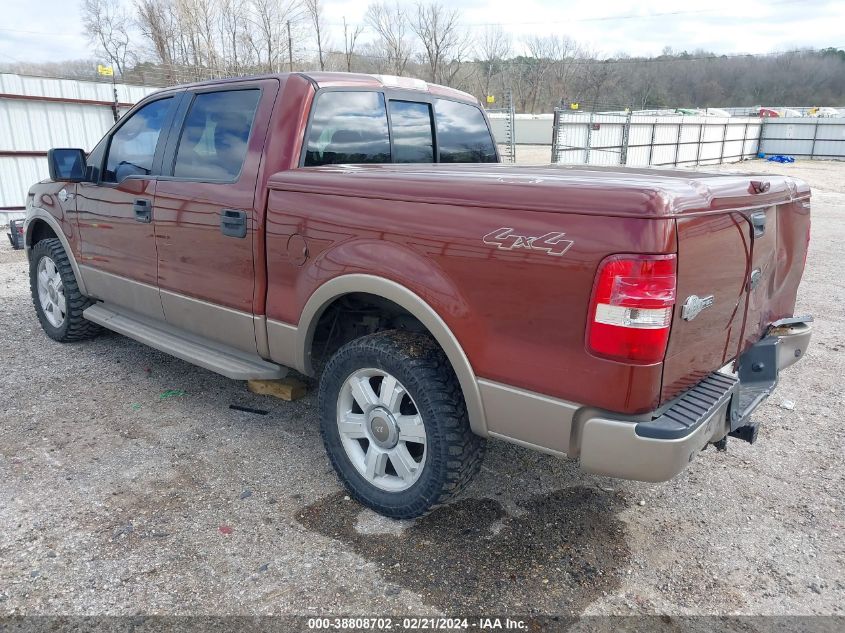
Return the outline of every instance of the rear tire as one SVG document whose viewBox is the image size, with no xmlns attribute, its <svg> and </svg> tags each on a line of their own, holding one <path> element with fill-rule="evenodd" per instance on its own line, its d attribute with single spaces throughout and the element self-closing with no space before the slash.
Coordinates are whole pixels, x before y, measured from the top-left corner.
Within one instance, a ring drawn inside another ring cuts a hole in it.
<svg viewBox="0 0 845 633">
<path fill-rule="evenodd" d="M 332 465 L 352 497 L 379 513 L 392 518 L 410 518 L 421 516 L 460 492 L 478 471 L 485 450 L 485 441 L 470 430 L 464 400 L 456 377 L 444 353 L 430 336 L 402 331 L 386 331 L 359 338 L 343 346 L 326 365 L 320 382 L 319 405 L 322 437 Z"/>
<path fill-rule="evenodd" d="M 72 342 L 92 338 L 101 332 L 101 327 L 87 320 L 82 316 L 84 310 L 95 302 L 81 293 L 67 254 L 59 239 L 51 238 L 38 241 L 30 253 L 30 287 L 35 310 L 42 327 L 49 337 L 59 342 Z"/>
</svg>

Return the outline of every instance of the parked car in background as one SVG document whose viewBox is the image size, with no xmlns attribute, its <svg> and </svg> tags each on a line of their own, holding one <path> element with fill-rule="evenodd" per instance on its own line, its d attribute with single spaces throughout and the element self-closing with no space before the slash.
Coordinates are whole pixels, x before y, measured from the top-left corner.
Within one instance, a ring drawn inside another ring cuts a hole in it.
<svg viewBox="0 0 845 633">
<path fill-rule="evenodd" d="M 726 110 L 719 108 L 714 108 L 710 107 L 705 109 L 703 113 L 706 116 L 710 116 L 722 118 L 729 118 L 732 116 L 731 113 Z"/>
<path fill-rule="evenodd" d="M 29 190 L 25 231 L 34 311 L 48 337 L 61 342 L 80 341 L 107 328 L 236 380 L 279 378 L 290 369 L 319 377 L 319 422 L 330 461 L 353 497 L 389 517 L 416 517 L 459 492 L 478 470 L 487 438 L 497 438 L 556 455 L 577 458 L 587 472 L 650 481 L 672 479 L 708 444 L 757 437 L 751 414 L 775 387 L 779 372 L 802 357 L 810 341 L 810 318 L 792 314 L 810 237 L 810 188 L 790 177 L 735 175 L 654 169 L 505 165 L 499 159 L 485 114 L 476 99 L 457 90 L 410 79 L 341 73 L 296 73 L 215 81 L 166 89 L 141 100 L 91 152 L 59 148 L 49 151 L 50 177 Z"/>
<path fill-rule="evenodd" d="M 799 118 L 804 116 L 800 111 L 794 109 L 788 108 L 783 108 L 780 112 L 780 117 Z"/>
<path fill-rule="evenodd" d="M 760 107 L 757 111 L 757 116 L 764 118 L 776 118 L 782 116 L 778 110 L 772 108 Z"/>
</svg>

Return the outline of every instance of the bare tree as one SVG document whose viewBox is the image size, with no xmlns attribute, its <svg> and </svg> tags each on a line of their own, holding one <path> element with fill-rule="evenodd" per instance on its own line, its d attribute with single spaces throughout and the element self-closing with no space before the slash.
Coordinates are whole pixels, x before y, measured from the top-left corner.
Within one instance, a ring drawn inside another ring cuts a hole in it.
<svg viewBox="0 0 845 633">
<path fill-rule="evenodd" d="M 324 32 L 323 23 L 323 6 L 320 0 L 304 0 L 304 5 L 314 29 L 318 50 L 320 70 L 325 70 L 325 65 L 323 49 L 323 36 Z"/>
<path fill-rule="evenodd" d="M 500 25 L 486 27 L 479 39 L 478 50 L 484 73 L 484 90 L 485 96 L 491 94 L 491 85 L 493 76 L 501 72 L 504 68 L 504 61 L 510 53 L 511 47 L 511 38 Z"/>
<path fill-rule="evenodd" d="M 132 54 L 129 49 L 131 20 L 129 16 L 116 0 L 83 0 L 82 9 L 83 26 L 90 42 L 97 45 L 121 76 L 126 73 L 127 63 L 132 59 Z"/>
<path fill-rule="evenodd" d="M 536 112 L 538 106 L 548 96 L 555 104 L 566 94 L 567 84 L 571 78 L 574 67 L 573 63 L 579 54 L 579 48 L 575 41 L 565 36 L 533 36 L 526 37 L 523 42 L 528 54 L 522 61 L 525 67 L 520 71 L 524 80 L 518 83 L 522 88 L 520 96 L 523 111 Z"/>
<path fill-rule="evenodd" d="M 247 32 L 246 11 L 242 0 L 219 0 L 220 9 L 219 35 L 222 42 L 222 54 L 229 70 L 235 73 L 239 72 L 242 63 L 246 61 L 241 53 L 242 45 L 241 40 Z"/>
<path fill-rule="evenodd" d="M 259 65 L 270 71 L 280 72 L 285 57 L 288 53 L 288 45 L 286 24 L 290 20 L 295 20 L 300 7 L 296 0 L 283 1 L 279 0 L 250 0 L 251 23 L 254 28 L 250 29 L 246 36 L 256 53 Z"/>
<path fill-rule="evenodd" d="M 623 105 L 628 106 L 628 101 L 624 104 L 612 103 L 607 103 L 601 99 L 609 94 L 618 78 L 618 65 L 609 60 L 598 60 L 583 65 L 584 71 L 581 80 L 581 90 L 586 97 L 586 102 L 591 110 L 614 109 Z"/>
<path fill-rule="evenodd" d="M 422 43 L 423 49 L 422 57 L 427 68 L 428 80 L 435 83 L 451 84 L 469 48 L 469 39 L 467 33 L 460 25 L 460 12 L 456 9 L 448 9 L 436 1 L 425 4 L 421 2 L 417 4 L 415 18 L 411 23 L 411 28 Z"/>
<path fill-rule="evenodd" d="M 344 45 L 344 54 L 347 72 L 352 72 L 352 61 L 357 41 L 363 30 L 363 26 L 357 24 L 353 29 L 348 25 L 345 17 L 343 17 Z"/>
<path fill-rule="evenodd" d="M 397 3 L 391 6 L 384 1 L 368 5 L 365 17 L 366 22 L 376 33 L 376 47 L 382 54 L 389 70 L 396 75 L 404 74 L 412 52 L 412 45 L 408 31 L 410 30 L 407 17 L 401 6 Z"/>
<path fill-rule="evenodd" d="M 548 111 L 565 100 L 612 107 L 701 107 L 713 105 L 779 105 L 842 104 L 845 100 L 845 51 L 837 49 L 795 51 L 765 56 L 720 56 L 704 51 L 676 51 L 668 48 L 655 58 L 633 58 L 619 53 L 607 59 L 586 51 L 570 38 L 533 36 L 520 40 L 520 51 L 515 55 L 509 35 L 500 27 L 489 27 L 479 34 L 474 61 L 468 61 L 467 37 L 456 10 L 444 0 L 417 0 L 410 15 L 406 14 L 407 0 L 378 0 L 366 10 L 367 38 L 361 26 L 354 27 L 344 19 L 344 46 L 334 52 L 327 43 L 326 23 L 322 20 L 322 0 L 273 0 L 128 0 L 81 0 L 87 34 L 123 78 L 165 85 L 201 78 L 293 67 L 294 46 L 317 38 L 317 53 L 297 47 L 297 57 L 307 64 L 369 72 L 415 75 L 457 87 L 482 97 L 496 90 L 512 90 L 518 111 Z M 53 65 L 18 64 L 14 68 L 52 69 L 55 74 L 86 74 L 73 65 L 57 71 Z M 131 41 L 133 30 L 142 34 L 145 42 Z"/>
<path fill-rule="evenodd" d="M 148 39 L 159 62 L 169 68 L 177 61 L 176 45 L 175 47 L 177 29 L 175 17 L 170 4 L 167 0 L 137 0 L 137 23 L 144 36 Z"/>
</svg>

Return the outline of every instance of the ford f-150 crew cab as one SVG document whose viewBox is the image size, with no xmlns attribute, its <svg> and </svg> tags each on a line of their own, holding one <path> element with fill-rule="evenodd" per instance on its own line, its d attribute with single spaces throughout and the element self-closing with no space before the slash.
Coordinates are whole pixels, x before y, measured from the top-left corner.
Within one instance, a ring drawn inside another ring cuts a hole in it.
<svg viewBox="0 0 845 633">
<path fill-rule="evenodd" d="M 792 314 L 809 244 L 810 192 L 805 183 L 787 177 L 727 175 L 651 169 L 503 165 L 478 100 L 459 91 L 410 79 L 350 74 L 294 73 L 202 83 L 161 90 L 135 105 L 92 151 L 54 149 L 49 154 L 51 177 L 29 191 L 25 235 L 34 307 L 46 334 L 58 341 L 80 341 L 105 327 L 233 379 L 275 379 L 292 370 L 319 377 L 319 417 L 325 447 L 336 471 L 355 498 L 390 517 L 417 517 L 461 489 L 477 470 L 488 437 L 580 460 L 584 471 L 647 481 L 664 481 L 678 474 L 701 449 L 732 435 L 752 441 L 757 435 L 749 415 L 774 388 L 780 371 L 801 357 L 809 344 L 811 319 Z"/>
</svg>

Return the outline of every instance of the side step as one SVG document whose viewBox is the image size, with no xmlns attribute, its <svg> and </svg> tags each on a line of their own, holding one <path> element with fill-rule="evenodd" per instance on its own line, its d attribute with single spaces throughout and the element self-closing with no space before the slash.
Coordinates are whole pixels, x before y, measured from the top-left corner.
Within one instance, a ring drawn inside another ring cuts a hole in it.
<svg viewBox="0 0 845 633">
<path fill-rule="evenodd" d="M 187 333 L 162 322 L 146 318 L 118 308 L 99 303 L 87 308 L 82 314 L 85 318 L 97 324 L 188 362 L 210 370 L 236 380 L 267 379 L 276 379 L 284 377 L 289 372 L 287 368 L 264 360 L 256 354 L 252 355 L 237 349 Z"/>
</svg>

